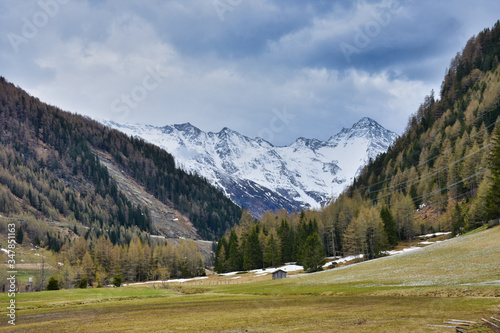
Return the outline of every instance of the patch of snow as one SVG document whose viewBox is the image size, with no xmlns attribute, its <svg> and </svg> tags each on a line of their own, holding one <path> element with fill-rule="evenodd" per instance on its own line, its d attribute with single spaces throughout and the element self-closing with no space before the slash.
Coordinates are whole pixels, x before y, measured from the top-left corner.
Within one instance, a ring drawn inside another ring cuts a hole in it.
<svg viewBox="0 0 500 333">
<path fill-rule="evenodd" d="M 395 250 L 385 251 L 384 253 L 388 255 L 396 255 L 404 253 L 407 253 L 420 250 L 424 247 L 409 247 L 411 248 L 406 248 L 402 250 Z"/>
<path fill-rule="evenodd" d="M 298 265 L 294 264 L 289 264 L 287 265 L 275 268 L 259 269 L 249 271 L 255 274 L 265 275 L 274 273 L 275 272 L 279 270 L 282 270 L 286 272 L 293 272 L 303 270 L 303 266 Z"/>
<path fill-rule="evenodd" d="M 452 233 L 450 232 L 437 232 L 435 233 L 423 235 L 417 236 L 415 237 L 419 238 L 428 238 L 444 235 L 448 235 Z"/>
<path fill-rule="evenodd" d="M 198 280 L 208 279 L 208 277 L 198 277 L 194 278 L 182 279 L 162 280 L 153 281 L 139 282 L 133 283 L 123 284 L 123 286 L 128 286 L 141 285 L 150 284 L 165 283 L 169 283 L 174 282 L 181 283 Z"/>
<path fill-rule="evenodd" d="M 341 258 L 342 259 L 335 260 L 335 262 L 340 263 L 344 263 L 355 260 L 364 258 L 364 255 L 362 254 L 358 254 L 360 255 L 353 255 Z"/>
<path fill-rule="evenodd" d="M 160 238 L 165 239 L 166 237 L 158 235 L 151 235 L 153 234 L 149 235 L 153 238 Z"/>
<path fill-rule="evenodd" d="M 165 282 L 176 282 L 181 283 L 193 281 L 199 280 L 208 279 L 208 277 L 195 277 L 197 278 L 193 278 L 179 279 L 168 280 Z"/>
</svg>

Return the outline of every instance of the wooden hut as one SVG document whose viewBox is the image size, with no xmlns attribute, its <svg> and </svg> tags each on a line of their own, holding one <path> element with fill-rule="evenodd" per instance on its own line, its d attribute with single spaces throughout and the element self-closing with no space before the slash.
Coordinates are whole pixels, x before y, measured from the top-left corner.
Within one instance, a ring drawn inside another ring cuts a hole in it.
<svg viewBox="0 0 500 333">
<path fill-rule="evenodd" d="M 287 272 L 283 270 L 280 269 L 274 272 L 273 273 L 273 280 L 286 278 Z"/>
</svg>

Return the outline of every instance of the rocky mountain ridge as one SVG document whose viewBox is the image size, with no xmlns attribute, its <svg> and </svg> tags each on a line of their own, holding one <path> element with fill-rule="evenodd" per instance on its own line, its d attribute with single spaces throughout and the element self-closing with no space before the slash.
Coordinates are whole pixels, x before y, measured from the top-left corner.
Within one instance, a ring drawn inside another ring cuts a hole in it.
<svg viewBox="0 0 500 333">
<path fill-rule="evenodd" d="M 120 124 L 110 121 L 102 121 L 106 125 L 121 131 L 129 135 L 139 137 L 164 149 L 173 155 L 176 161 L 176 165 L 188 172 L 197 173 L 222 190 L 236 203 L 250 210 L 255 216 L 259 216 L 267 210 L 276 210 L 282 207 L 290 211 L 309 207 L 318 208 L 343 191 L 352 181 L 366 163 L 388 149 L 398 135 L 384 128 L 373 119 L 365 117 L 348 129 L 344 128 L 337 134 L 325 141 L 315 139 L 299 138 L 288 146 L 277 147 L 261 138 L 252 139 L 226 127 L 217 133 L 203 131 L 189 123 L 159 127 L 151 125 L 131 124 Z"/>
</svg>

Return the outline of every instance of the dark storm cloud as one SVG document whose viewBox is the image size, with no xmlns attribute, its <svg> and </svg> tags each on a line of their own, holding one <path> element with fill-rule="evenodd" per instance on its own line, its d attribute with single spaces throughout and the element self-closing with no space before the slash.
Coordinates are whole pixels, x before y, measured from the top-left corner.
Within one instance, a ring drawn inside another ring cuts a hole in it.
<svg viewBox="0 0 500 333">
<path fill-rule="evenodd" d="M 118 121 L 143 122 L 162 125 L 189 121 L 205 130 L 218 131 L 225 125 L 252 137 L 268 130 L 277 112 L 285 110 L 294 116 L 283 130 L 273 133 L 273 143 L 286 144 L 300 136 L 325 139 L 364 116 L 372 117 L 391 130 L 402 132 L 408 118 L 431 89 L 438 90 L 446 68 L 452 58 L 474 34 L 494 24 L 500 11 L 500 4 L 497 0 L 460 1 L 372 0 L 368 1 L 188 0 L 178 1 L 136 0 L 31 0 L 27 1 L 5 0 L 0 3 L 0 74 L 48 102 L 69 110 L 100 118 L 110 118 Z"/>
</svg>

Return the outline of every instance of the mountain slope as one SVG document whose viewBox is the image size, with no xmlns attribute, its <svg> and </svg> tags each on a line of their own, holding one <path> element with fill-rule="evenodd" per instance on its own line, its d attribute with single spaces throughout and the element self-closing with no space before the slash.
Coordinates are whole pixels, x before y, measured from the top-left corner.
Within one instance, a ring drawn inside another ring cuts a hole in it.
<svg viewBox="0 0 500 333">
<path fill-rule="evenodd" d="M 314 139 L 299 138 L 289 146 L 277 147 L 260 138 L 252 139 L 226 128 L 217 133 L 206 133 L 188 123 L 179 125 L 160 127 L 145 125 L 119 124 L 104 120 L 104 124 L 130 135 L 139 137 L 163 148 L 174 155 L 177 165 L 187 171 L 199 174 L 221 189 L 239 205 L 247 207 L 255 215 L 260 216 L 265 210 L 277 210 L 283 207 L 289 211 L 308 207 L 317 208 L 342 191 L 353 179 L 367 162 L 386 150 L 396 138 L 396 134 L 385 129 L 372 119 L 364 118 L 349 129 L 345 129 L 325 142 Z"/>
<path fill-rule="evenodd" d="M 68 113 L 43 103 L 0 77 L 0 212 L 4 215 L 26 214 L 53 221 L 66 220 L 77 222 L 94 229 L 97 234 L 107 233 L 112 241 L 119 241 L 123 234 L 122 228 L 128 229 L 137 227 L 141 230 L 163 234 L 170 237 L 192 237 L 210 239 L 224 234 L 225 230 L 238 221 L 241 215 L 241 209 L 205 180 L 176 168 L 173 157 L 160 148 L 106 127 L 88 118 Z M 125 183 L 136 183 L 134 191 L 127 190 L 116 176 L 118 170 L 126 179 Z M 140 199 L 131 192 L 144 193 Z M 153 202 L 163 207 L 155 209 Z"/>
<path fill-rule="evenodd" d="M 433 95 L 427 96 L 415 114 L 411 117 L 406 131 L 386 153 L 382 154 L 366 167 L 350 189 L 350 194 L 357 190 L 372 200 L 386 203 L 390 206 L 397 206 L 404 195 L 412 199 L 415 208 L 423 205 L 434 208 L 439 215 L 444 212 L 440 227 L 454 228 L 457 233 L 462 228 L 473 228 L 482 224 L 486 220 L 484 201 L 489 182 L 487 174 L 489 151 L 493 143 L 491 140 L 493 131 L 500 121 L 500 68 L 499 64 L 500 52 L 500 20 L 491 29 L 486 29 L 470 39 L 464 49 L 451 62 L 450 67 L 442 83 L 439 101 Z M 429 221 L 423 220 L 421 225 L 427 225 Z"/>
</svg>

